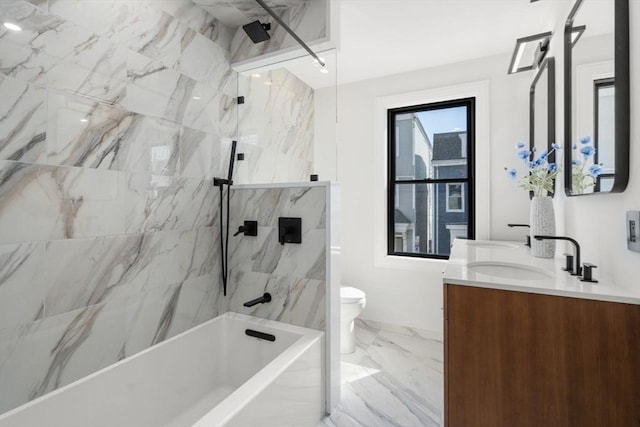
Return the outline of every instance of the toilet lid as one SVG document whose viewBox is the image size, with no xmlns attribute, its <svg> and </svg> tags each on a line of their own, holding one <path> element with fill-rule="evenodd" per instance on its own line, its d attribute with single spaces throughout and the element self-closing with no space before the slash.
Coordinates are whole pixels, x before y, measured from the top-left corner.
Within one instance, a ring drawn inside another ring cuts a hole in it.
<svg viewBox="0 0 640 427">
<path fill-rule="evenodd" d="M 357 288 L 351 287 L 341 287 L 341 303 L 355 303 L 365 298 L 365 293 Z"/>
</svg>

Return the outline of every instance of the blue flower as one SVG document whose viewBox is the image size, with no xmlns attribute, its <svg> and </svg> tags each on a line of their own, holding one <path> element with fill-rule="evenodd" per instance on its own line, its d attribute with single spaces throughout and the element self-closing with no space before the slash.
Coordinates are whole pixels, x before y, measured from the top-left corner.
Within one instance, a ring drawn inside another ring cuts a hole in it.
<svg viewBox="0 0 640 427">
<path fill-rule="evenodd" d="M 531 161 L 529 162 L 528 163 L 528 168 L 530 169 L 534 169 L 538 166 L 535 161 Z"/>
<path fill-rule="evenodd" d="M 602 172 L 602 168 L 600 165 L 596 164 L 592 164 L 589 168 L 589 174 L 593 177 L 595 178 L 599 176 Z"/>
<path fill-rule="evenodd" d="M 573 150 L 577 149 L 577 145 L 575 143 L 572 147 L 572 149 L 575 149 Z"/>
<path fill-rule="evenodd" d="M 584 136 L 586 137 L 579 138 L 579 142 L 584 145 L 585 144 L 589 143 L 591 141 L 591 137 L 589 136 Z"/>
<path fill-rule="evenodd" d="M 507 171 L 507 173 L 510 179 L 512 180 L 516 180 L 517 178 L 517 172 L 515 168 L 511 168 L 513 169 Z"/>
<path fill-rule="evenodd" d="M 580 151 L 583 155 L 585 159 L 587 159 L 595 154 L 595 148 L 591 146 L 585 146 L 581 148 Z"/>
<path fill-rule="evenodd" d="M 547 150 L 543 150 L 540 154 L 538 158 L 540 160 L 544 160 L 548 157 L 548 153 L 549 154 Z"/>
<path fill-rule="evenodd" d="M 522 150 L 517 153 L 518 158 L 522 160 L 527 160 L 531 154 L 532 153 L 528 150 Z"/>
<path fill-rule="evenodd" d="M 523 142 L 519 142 L 516 144 L 516 148 L 519 149 L 521 149 L 525 147 L 525 143 Z"/>
<path fill-rule="evenodd" d="M 583 165 L 581 160 L 574 159 L 573 161 L 572 159 L 572 165 L 579 166 Z"/>
<path fill-rule="evenodd" d="M 548 167 L 548 171 L 551 173 L 553 173 L 557 171 L 558 169 L 557 164 L 555 163 L 549 163 Z"/>
<path fill-rule="evenodd" d="M 558 145 L 558 144 L 554 143 L 551 145 L 554 150 L 558 150 L 562 148 Z"/>
</svg>

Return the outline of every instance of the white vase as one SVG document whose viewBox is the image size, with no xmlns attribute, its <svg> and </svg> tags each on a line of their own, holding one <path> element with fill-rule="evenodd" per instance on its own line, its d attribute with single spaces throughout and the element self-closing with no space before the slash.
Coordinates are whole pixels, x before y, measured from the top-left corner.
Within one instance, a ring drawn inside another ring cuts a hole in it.
<svg viewBox="0 0 640 427">
<path fill-rule="evenodd" d="M 555 255 L 555 240 L 543 240 L 539 241 L 533 238 L 534 235 L 555 235 L 555 218 L 552 198 L 548 196 L 534 196 L 531 201 L 530 212 L 531 249 L 532 256 L 543 258 L 553 258 Z"/>
</svg>

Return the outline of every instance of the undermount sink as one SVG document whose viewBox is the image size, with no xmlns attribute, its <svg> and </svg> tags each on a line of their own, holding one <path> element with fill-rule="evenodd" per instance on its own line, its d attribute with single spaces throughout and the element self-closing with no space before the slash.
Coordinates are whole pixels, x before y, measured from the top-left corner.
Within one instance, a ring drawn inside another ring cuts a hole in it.
<svg viewBox="0 0 640 427">
<path fill-rule="evenodd" d="M 473 247 L 484 248 L 494 248 L 501 249 L 499 248 L 508 249 L 514 249 L 518 248 L 518 245 L 509 243 L 502 242 L 488 241 L 477 241 L 471 240 L 466 242 L 467 246 Z"/>
<path fill-rule="evenodd" d="M 466 264 L 468 269 L 476 273 L 497 277 L 520 280 L 543 280 L 553 277 L 553 274 L 543 269 L 528 265 L 515 263 L 491 261 L 477 261 Z"/>
</svg>

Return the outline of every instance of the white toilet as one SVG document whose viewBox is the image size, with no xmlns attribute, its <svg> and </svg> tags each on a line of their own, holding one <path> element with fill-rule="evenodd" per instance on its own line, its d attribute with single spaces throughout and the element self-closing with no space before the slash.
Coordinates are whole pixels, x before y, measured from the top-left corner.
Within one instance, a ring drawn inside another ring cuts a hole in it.
<svg viewBox="0 0 640 427">
<path fill-rule="evenodd" d="M 366 296 L 364 292 L 359 289 L 352 287 L 341 287 L 341 354 L 353 353 L 355 350 L 354 325 L 354 320 L 362 311 L 366 303 Z"/>
</svg>

